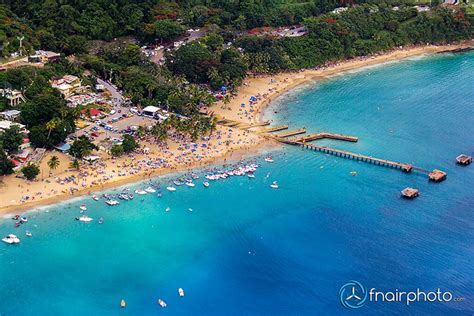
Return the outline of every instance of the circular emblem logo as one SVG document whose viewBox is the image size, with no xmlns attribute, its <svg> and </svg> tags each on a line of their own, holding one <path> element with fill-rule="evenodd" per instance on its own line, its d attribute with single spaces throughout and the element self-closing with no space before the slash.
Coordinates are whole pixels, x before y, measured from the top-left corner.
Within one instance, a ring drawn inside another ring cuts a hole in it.
<svg viewBox="0 0 474 316">
<path fill-rule="evenodd" d="M 352 280 L 345 284 L 340 288 L 339 295 L 341 304 L 346 308 L 355 309 L 362 307 L 364 305 L 367 298 L 367 292 L 364 286 L 360 283 L 356 281 Z"/>
</svg>

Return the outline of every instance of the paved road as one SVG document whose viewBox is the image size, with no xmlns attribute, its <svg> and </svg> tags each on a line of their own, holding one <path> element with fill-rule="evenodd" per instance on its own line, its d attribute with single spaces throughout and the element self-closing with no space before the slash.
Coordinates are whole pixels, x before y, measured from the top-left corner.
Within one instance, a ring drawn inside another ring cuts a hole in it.
<svg viewBox="0 0 474 316">
<path fill-rule="evenodd" d="M 188 32 L 189 36 L 185 36 L 177 39 L 174 41 L 184 41 L 187 43 L 189 43 L 198 39 L 206 35 L 207 31 L 204 29 L 199 29 L 199 31 Z M 151 61 L 155 63 L 160 64 L 160 60 L 164 57 L 165 50 L 169 48 L 171 49 L 175 48 L 173 46 L 174 43 L 171 43 L 167 45 L 162 49 L 157 51 L 153 50 L 149 50 L 155 54 L 149 57 Z"/>
<path fill-rule="evenodd" d="M 103 85 L 107 91 L 108 90 L 111 93 L 114 104 L 121 106 L 123 104 L 124 100 L 124 98 L 120 92 L 113 86 L 109 83 L 99 78 L 97 78 L 97 83 Z"/>
</svg>

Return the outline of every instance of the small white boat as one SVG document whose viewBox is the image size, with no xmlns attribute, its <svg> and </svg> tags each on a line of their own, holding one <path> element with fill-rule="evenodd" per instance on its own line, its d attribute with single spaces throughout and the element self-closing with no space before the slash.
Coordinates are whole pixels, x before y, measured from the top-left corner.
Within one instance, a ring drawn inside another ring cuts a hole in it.
<svg viewBox="0 0 474 316">
<path fill-rule="evenodd" d="M 126 194 L 122 194 L 124 193 L 120 194 L 118 198 L 124 200 L 129 200 L 129 196 Z"/>
<path fill-rule="evenodd" d="M 21 223 L 25 223 L 29 221 L 28 220 L 27 217 L 21 217 L 20 220 Z"/>
<path fill-rule="evenodd" d="M 193 187 L 196 185 L 194 183 L 190 182 L 186 182 L 186 185 L 189 187 Z"/>
<path fill-rule="evenodd" d="M 184 290 L 181 288 L 179 288 L 178 291 L 180 297 L 184 297 L 185 293 L 184 295 Z"/>
<path fill-rule="evenodd" d="M 169 212 L 171 210 L 170 207 L 168 207 L 164 210 L 167 212 Z"/>
<path fill-rule="evenodd" d="M 188 208 L 188 211 L 193 212 L 193 209 L 192 208 Z"/>
<path fill-rule="evenodd" d="M 79 207 L 81 211 L 86 211 L 87 209 L 86 205 L 84 204 L 83 204 Z"/>
<path fill-rule="evenodd" d="M 20 243 L 20 239 L 15 235 L 14 234 L 10 234 L 1 239 L 3 240 L 2 241 L 8 244 L 16 244 Z"/>
<path fill-rule="evenodd" d="M 279 187 L 277 183 L 277 181 L 275 181 L 269 186 L 274 189 L 278 189 Z"/>
<path fill-rule="evenodd" d="M 158 299 L 158 304 L 163 308 L 165 308 L 167 306 L 166 301 L 165 303 L 162 299 Z"/>
<path fill-rule="evenodd" d="M 177 186 L 180 186 L 184 183 L 178 180 L 176 180 L 172 182 Z"/>
<path fill-rule="evenodd" d="M 136 191 L 135 189 L 135 193 L 139 195 L 143 195 L 147 194 L 147 192 L 141 189 L 137 189 Z"/>
<path fill-rule="evenodd" d="M 267 162 L 271 163 L 274 162 L 273 157 L 271 156 L 267 156 L 264 160 Z"/>
<path fill-rule="evenodd" d="M 103 219 L 101 216 L 98 221 L 99 224 L 103 224 Z"/>
<path fill-rule="evenodd" d="M 148 187 L 144 190 L 149 193 L 155 193 L 156 191 L 156 190 L 149 186 L 150 187 Z"/>
<path fill-rule="evenodd" d="M 89 222 L 93 220 L 93 219 L 85 215 L 82 216 L 78 218 L 75 218 L 79 221 L 84 222 Z"/>
<path fill-rule="evenodd" d="M 255 175 L 251 172 L 249 172 L 247 176 L 249 177 L 247 178 L 252 178 L 250 179 L 255 178 Z"/>
<path fill-rule="evenodd" d="M 27 235 L 25 236 L 32 237 L 32 233 L 30 231 L 26 231 L 25 235 L 26 234 Z"/>
<path fill-rule="evenodd" d="M 204 181 L 206 182 L 203 182 L 204 187 L 206 187 L 206 188 L 210 186 L 209 182 L 208 181 Z"/>
<path fill-rule="evenodd" d="M 167 189 L 169 191 L 176 191 L 176 188 L 172 186 L 168 186 Z"/>
<path fill-rule="evenodd" d="M 111 200 L 107 200 L 106 203 L 107 204 L 111 206 L 114 206 L 120 204 L 117 200 L 115 200 L 109 199 Z"/>
<path fill-rule="evenodd" d="M 98 201 L 99 199 L 99 197 L 97 195 L 93 195 L 92 198 L 93 200 Z"/>
</svg>

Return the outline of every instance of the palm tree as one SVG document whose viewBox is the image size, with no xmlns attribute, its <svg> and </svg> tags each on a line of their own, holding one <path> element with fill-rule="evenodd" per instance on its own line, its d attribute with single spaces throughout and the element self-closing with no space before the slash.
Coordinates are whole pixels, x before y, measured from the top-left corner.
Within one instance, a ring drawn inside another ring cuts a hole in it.
<svg viewBox="0 0 474 316">
<path fill-rule="evenodd" d="M 70 163 L 70 167 L 74 169 L 79 170 L 80 165 L 78 160 L 76 159 L 75 159 Z"/>
<path fill-rule="evenodd" d="M 55 117 L 46 123 L 46 127 L 48 130 L 48 134 L 47 138 L 49 139 L 51 133 L 53 129 L 57 128 L 60 125 L 61 121 L 59 118 Z"/>
<path fill-rule="evenodd" d="M 151 132 L 159 142 L 165 141 L 166 140 L 168 136 L 167 132 L 167 128 L 165 124 L 163 123 L 156 123 L 153 127 Z"/>
<path fill-rule="evenodd" d="M 59 166 L 60 162 L 57 156 L 53 156 L 48 160 L 47 164 L 50 169 L 50 173 L 52 169 L 53 170 L 54 170 Z"/>
<path fill-rule="evenodd" d="M 138 137 L 141 137 L 145 135 L 145 128 L 141 125 L 140 125 L 137 130 L 136 132 Z"/>
<path fill-rule="evenodd" d="M 227 106 L 231 101 L 230 95 L 228 93 L 223 97 L 223 101 L 222 99 L 224 105 L 225 105 L 226 108 Z"/>
</svg>

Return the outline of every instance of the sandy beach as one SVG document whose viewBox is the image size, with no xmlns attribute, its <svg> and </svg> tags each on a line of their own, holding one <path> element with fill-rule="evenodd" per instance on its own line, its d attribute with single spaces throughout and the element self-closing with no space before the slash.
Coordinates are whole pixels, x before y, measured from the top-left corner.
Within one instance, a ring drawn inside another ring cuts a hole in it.
<svg viewBox="0 0 474 316">
<path fill-rule="evenodd" d="M 47 205 L 79 196 L 164 174 L 181 171 L 188 172 L 192 169 L 218 163 L 241 159 L 257 153 L 263 149 L 279 145 L 255 133 L 218 125 L 218 130 L 208 138 L 199 140 L 195 146 L 189 142 L 169 141 L 167 146 L 156 144 L 152 138 L 140 140 L 140 150 L 135 154 L 114 159 L 105 153 L 99 164 L 94 165 L 82 164 L 80 171 L 69 170 L 70 156 L 56 152 L 48 152 L 40 164 L 41 173 L 36 181 L 28 182 L 13 175 L 4 177 L 0 183 L 0 215 L 13 214 L 42 205 Z M 247 123 L 258 122 L 266 105 L 279 95 L 300 85 L 311 81 L 323 79 L 349 71 L 369 66 L 416 56 L 468 48 L 474 46 L 474 40 L 466 42 L 442 46 L 429 45 L 403 48 L 384 54 L 354 59 L 314 69 L 268 76 L 248 77 L 230 104 L 217 103 L 211 109 L 217 116 Z M 60 157 L 60 167 L 50 172 L 46 162 L 53 155 Z M 249 100 L 251 96 L 256 96 L 258 101 L 250 107 Z"/>
</svg>

